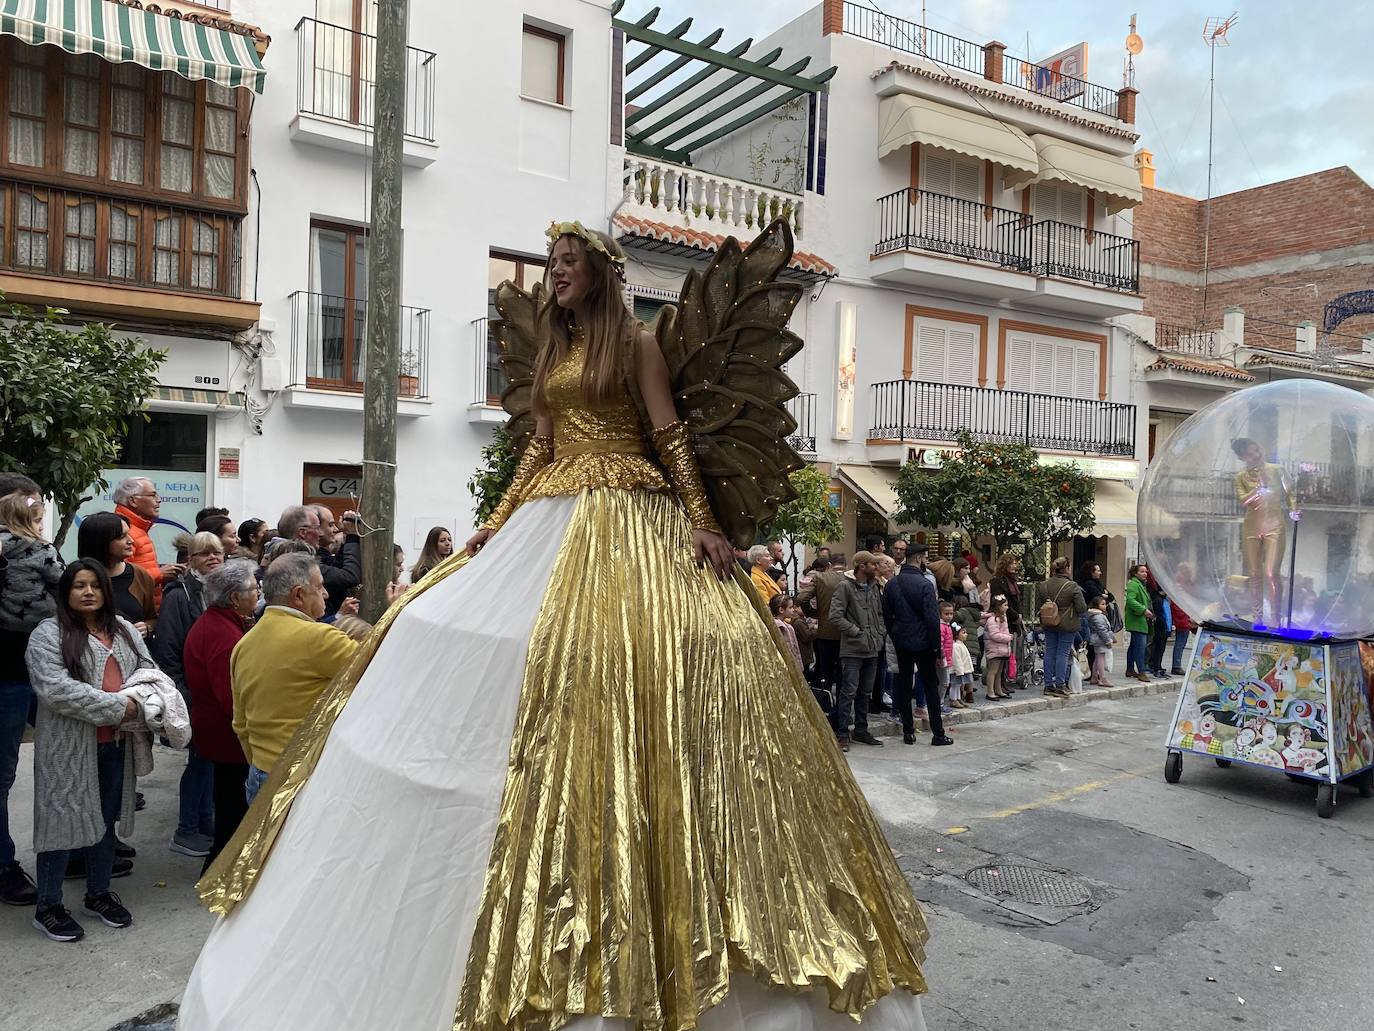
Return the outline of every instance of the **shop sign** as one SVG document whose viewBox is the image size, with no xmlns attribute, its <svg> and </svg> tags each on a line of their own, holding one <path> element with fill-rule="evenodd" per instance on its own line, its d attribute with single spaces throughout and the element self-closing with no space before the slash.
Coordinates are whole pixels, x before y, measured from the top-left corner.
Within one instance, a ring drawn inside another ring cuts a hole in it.
<svg viewBox="0 0 1374 1031">
<path fill-rule="evenodd" d="M 1141 474 L 1139 461 L 1131 459 L 1040 454 L 1037 459 L 1041 465 L 1071 465 L 1076 469 L 1096 479 L 1111 480 L 1134 480 L 1139 478 Z"/>
<path fill-rule="evenodd" d="M 221 479 L 238 479 L 240 472 L 240 448 L 218 448 L 218 467 L 217 476 Z"/>
<path fill-rule="evenodd" d="M 194 531 L 196 514 L 207 505 L 206 474 L 202 471 L 174 471 L 131 468 L 114 468 L 101 471 L 110 487 L 102 491 L 93 485 L 84 492 L 89 497 L 77 510 L 76 517 L 61 550 L 68 562 L 76 557 L 77 527 L 86 515 L 114 509 L 111 491 L 123 478 L 140 477 L 150 479 L 161 499 L 158 518 L 149 531 L 161 562 L 172 562 L 176 556 L 172 541 L 178 534 Z"/>
<path fill-rule="evenodd" d="M 361 480 L 359 476 L 343 475 L 311 475 L 307 481 L 307 498 L 319 498 L 328 499 L 335 498 L 354 499 L 361 495 Z"/>
<path fill-rule="evenodd" d="M 913 463 L 924 469 L 939 470 L 948 459 L 958 454 L 958 449 L 924 448 L 907 448 L 906 462 Z"/>
<path fill-rule="evenodd" d="M 843 488 L 837 485 L 829 486 L 826 503 L 828 508 L 842 514 L 843 508 Z"/>
</svg>

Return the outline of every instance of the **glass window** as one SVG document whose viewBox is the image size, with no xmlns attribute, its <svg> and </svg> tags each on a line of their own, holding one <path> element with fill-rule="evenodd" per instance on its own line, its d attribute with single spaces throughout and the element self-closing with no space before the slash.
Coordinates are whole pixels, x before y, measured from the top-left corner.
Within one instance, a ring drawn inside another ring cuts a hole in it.
<svg viewBox="0 0 1374 1031">
<path fill-rule="evenodd" d="M 141 185 L 144 180 L 145 74 L 143 69 L 133 63 L 113 66 L 111 74 L 111 159 L 110 178 L 117 182 Z"/>
<path fill-rule="evenodd" d="M 43 57 L 37 49 L 14 45 L 9 76 L 8 160 L 12 163 L 36 167 L 43 166 L 45 154 L 46 87 Z"/>
<path fill-rule="evenodd" d="M 116 204 L 111 206 L 110 215 L 108 274 L 113 279 L 136 279 L 138 275 L 139 214 L 137 209 L 124 207 Z"/>
<path fill-rule="evenodd" d="M 94 275 L 96 266 L 96 201 L 67 202 L 64 235 L 63 268 L 66 273 L 76 275 Z"/>
<path fill-rule="evenodd" d="M 193 184 L 192 161 L 192 147 L 194 139 L 194 84 L 170 72 L 162 75 L 162 91 L 160 184 L 163 189 L 180 192 L 190 192 Z"/>
<path fill-rule="evenodd" d="M 553 32 L 526 25 L 523 34 L 521 91 L 523 96 L 564 104 L 564 72 L 565 38 Z"/>
<path fill-rule="evenodd" d="M 160 285 L 180 286 L 182 281 L 181 271 L 182 219 L 179 214 L 167 214 L 156 217 L 153 245 L 153 281 Z"/>
<path fill-rule="evenodd" d="M 15 266 L 38 270 L 46 270 L 48 263 L 48 218 L 49 204 L 47 192 L 30 190 L 20 186 L 16 191 L 15 202 Z"/>
<path fill-rule="evenodd" d="M 205 115 L 204 162 L 204 189 L 208 196 L 219 198 L 231 198 L 234 194 L 236 172 L 237 114 L 230 97 L 230 106 L 223 106 L 209 101 L 208 91 Z"/>
<path fill-rule="evenodd" d="M 95 177 L 99 168 L 100 62 L 91 55 L 69 56 L 63 70 L 64 125 L 63 142 L 63 170 L 72 174 Z"/>
<path fill-rule="evenodd" d="M 192 288 L 207 290 L 215 290 L 218 284 L 218 274 L 221 232 L 215 224 L 206 220 L 196 219 L 193 224 L 191 283 Z"/>
</svg>

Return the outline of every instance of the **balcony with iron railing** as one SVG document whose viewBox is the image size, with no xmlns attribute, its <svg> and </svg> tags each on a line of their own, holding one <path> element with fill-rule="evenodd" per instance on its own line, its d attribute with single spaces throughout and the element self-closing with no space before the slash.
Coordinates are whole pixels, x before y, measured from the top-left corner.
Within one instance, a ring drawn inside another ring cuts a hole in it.
<svg viewBox="0 0 1374 1031">
<path fill-rule="evenodd" d="M 501 397 L 507 385 L 507 378 L 500 365 L 500 349 L 494 324 L 488 316 L 471 320 L 473 367 L 473 387 L 472 398 L 468 406 L 468 418 L 469 422 L 504 423 L 508 417 L 501 405 Z"/>
<path fill-rule="evenodd" d="M 909 187 L 877 199 L 877 238 L 873 255 L 880 256 L 903 250 L 928 252 L 987 263 L 1008 270 L 1085 282 L 1099 287 L 1131 293 L 1139 290 L 1139 244 L 1136 240 L 1051 220 L 1034 221 L 1021 212 Z"/>
<path fill-rule="evenodd" d="M 1022 443 L 1039 450 L 1090 455 L 1135 457 L 1136 409 L 1132 404 L 903 379 L 876 383 L 872 387 L 873 422 L 868 434 L 869 442 L 900 443 L 946 443 L 955 441 L 961 431 L 968 431 L 977 439 L 997 443 Z"/>
<path fill-rule="evenodd" d="M 303 291 L 290 294 L 291 320 L 290 388 L 359 395 L 365 388 L 365 344 L 369 306 L 367 300 Z M 429 332 L 430 310 L 403 306 L 400 310 L 400 366 L 397 387 L 398 399 L 422 401 L 429 398 Z"/>
<path fill-rule="evenodd" d="M 1162 351 L 1206 359 L 1217 359 L 1221 353 L 1217 331 L 1183 327 L 1178 325 L 1156 322 L 1155 329 L 1155 347 Z"/>
<path fill-rule="evenodd" d="M 1102 115 L 1130 125 L 1135 119 L 1135 89 L 1117 90 L 1068 75 L 1057 69 L 1007 54 L 1001 44 L 982 45 L 924 26 L 919 23 L 886 14 L 850 0 L 843 0 L 842 33 L 930 61 L 944 69 L 958 71 L 1057 103 Z"/>
<path fill-rule="evenodd" d="M 297 24 L 297 116 L 291 125 L 293 138 L 356 153 L 366 153 L 375 121 L 375 81 L 376 37 L 350 28 L 303 16 Z M 404 65 L 405 96 L 402 123 L 405 139 L 403 159 L 407 165 L 424 166 L 435 160 L 436 53 L 408 45 Z"/>
<path fill-rule="evenodd" d="M 816 451 L 815 408 L 816 397 L 815 393 L 800 393 L 786 403 L 786 408 L 796 422 L 796 430 L 787 439 L 788 444 L 801 455 L 814 455 Z"/>
</svg>

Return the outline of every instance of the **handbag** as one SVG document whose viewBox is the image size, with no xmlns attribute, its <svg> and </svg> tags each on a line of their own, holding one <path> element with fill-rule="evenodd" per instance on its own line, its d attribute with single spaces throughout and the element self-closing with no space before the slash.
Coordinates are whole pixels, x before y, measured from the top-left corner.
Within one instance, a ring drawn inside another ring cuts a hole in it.
<svg viewBox="0 0 1374 1031">
<path fill-rule="evenodd" d="M 1015 650 L 1014 647 L 1007 659 L 1006 674 L 1006 678 L 1012 681 L 1016 681 L 1017 671 Z"/>
<path fill-rule="evenodd" d="M 1109 625 L 1113 634 L 1120 634 L 1124 629 L 1124 622 L 1120 608 L 1117 603 L 1114 601 L 1109 603 L 1107 610 L 1107 614 Z"/>
<path fill-rule="evenodd" d="M 1057 600 L 1072 581 L 1065 583 L 1057 593 L 1055 599 L 1045 601 L 1039 608 L 1039 619 L 1041 626 L 1053 629 L 1059 626 L 1061 619 L 1061 612 Z"/>
<path fill-rule="evenodd" d="M 1083 687 L 1083 678 L 1081 666 L 1076 653 L 1071 653 L 1071 660 L 1069 664 L 1068 691 L 1072 694 L 1082 693 Z"/>
<path fill-rule="evenodd" d="M 1166 633 L 1173 630 L 1172 604 L 1167 597 L 1162 602 L 1161 609 L 1164 628 Z"/>
</svg>

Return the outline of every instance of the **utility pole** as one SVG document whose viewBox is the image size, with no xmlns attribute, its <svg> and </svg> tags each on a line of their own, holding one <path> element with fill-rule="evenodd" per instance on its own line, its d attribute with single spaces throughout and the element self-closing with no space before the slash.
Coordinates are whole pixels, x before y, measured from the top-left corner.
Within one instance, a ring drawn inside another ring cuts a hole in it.
<svg viewBox="0 0 1374 1031">
<path fill-rule="evenodd" d="M 362 518 L 363 618 L 375 623 L 387 608 L 386 587 L 394 576 L 396 425 L 400 359 L 400 302 L 403 128 L 405 105 L 405 63 L 408 21 L 408 0 L 378 0 L 375 60 L 374 136 L 368 266 Z"/>
</svg>

